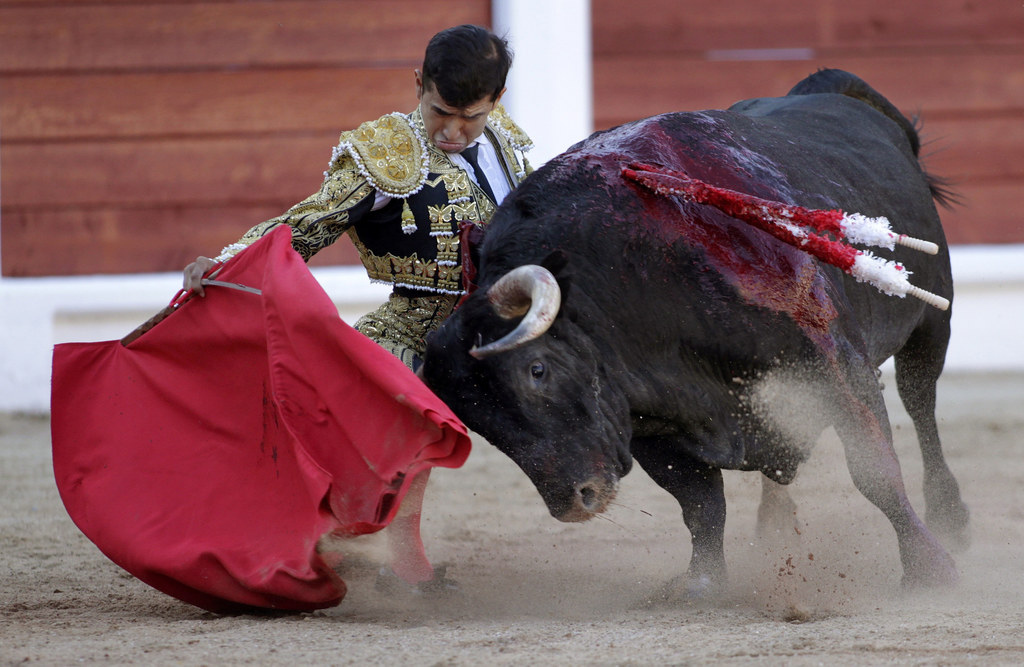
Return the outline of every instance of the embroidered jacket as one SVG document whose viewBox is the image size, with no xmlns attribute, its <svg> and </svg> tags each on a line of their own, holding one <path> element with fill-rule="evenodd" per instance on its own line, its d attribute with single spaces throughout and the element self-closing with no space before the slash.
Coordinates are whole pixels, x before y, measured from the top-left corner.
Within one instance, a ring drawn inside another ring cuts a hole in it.
<svg viewBox="0 0 1024 667">
<path fill-rule="evenodd" d="M 292 227 L 292 245 L 306 260 L 347 232 L 351 237 L 371 280 L 434 293 L 463 294 L 459 242 L 460 223 L 486 224 L 497 207 L 464 170 L 454 164 L 448 155 L 428 142 L 418 107 L 412 114 L 392 113 L 343 133 L 331 159 L 320 190 L 282 215 L 252 227 L 238 242 L 227 247 L 217 259 L 226 260 L 278 225 L 286 224 Z M 523 153 L 533 147 L 527 135 L 513 122 L 499 103 L 489 116 L 485 131 L 499 156 L 509 185 L 516 186 L 532 170 Z M 376 189 L 393 198 L 385 206 L 373 212 Z"/>
</svg>

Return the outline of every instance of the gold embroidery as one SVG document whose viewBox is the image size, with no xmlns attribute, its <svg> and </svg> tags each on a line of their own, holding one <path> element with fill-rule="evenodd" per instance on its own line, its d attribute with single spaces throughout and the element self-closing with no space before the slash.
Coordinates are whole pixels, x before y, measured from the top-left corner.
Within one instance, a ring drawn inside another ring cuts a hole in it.
<svg viewBox="0 0 1024 667">
<path fill-rule="evenodd" d="M 443 179 L 449 200 L 454 200 L 471 197 L 470 180 L 467 173 L 461 170 L 457 170 L 441 174 Z"/>
<path fill-rule="evenodd" d="M 502 104 L 498 104 L 490 114 L 488 120 L 503 136 L 508 141 L 512 148 L 518 151 L 528 151 L 533 147 L 533 143 L 528 136 L 510 117 Z"/>
<path fill-rule="evenodd" d="M 410 298 L 393 293 L 388 300 L 376 310 L 360 318 L 355 325 L 356 329 L 376 342 L 407 364 L 411 369 L 415 366 L 414 357 L 422 355 L 426 347 L 425 336 L 438 327 L 442 321 L 450 315 L 459 297 L 455 295 L 430 295 L 422 297 Z"/>
<path fill-rule="evenodd" d="M 365 170 L 367 176 L 378 189 L 392 196 L 406 197 L 419 190 L 426 176 L 426 160 L 427 148 L 422 138 L 405 115 L 395 113 L 384 116 L 374 121 L 365 122 L 355 130 L 342 133 L 338 147 L 339 153 L 352 152 Z"/>
<path fill-rule="evenodd" d="M 432 282 L 432 280 L 436 275 L 438 266 L 436 261 L 424 261 L 417 259 L 414 265 L 414 274 L 416 277 L 426 279 Z"/>
<path fill-rule="evenodd" d="M 416 228 L 417 226 L 414 215 L 408 204 L 408 200 L 403 200 L 401 219 L 401 227 L 404 232 L 412 233 Z"/>
<path fill-rule="evenodd" d="M 412 282 L 413 278 L 413 263 L 419 259 L 415 254 L 410 257 L 397 257 L 390 254 L 386 255 L 390 258 L 392 270 L 395 278 L 398 282 Z"/>
<path fill-rule="evenodd" d="M 444 283 L 457 285 L 461 285 L 461 266 L 453 266 L 439 265 L 437 270 L 438 276 L 438 282 L 444 284 Z"/>
<path fill-rule="evenodd" d="M 444 231 L 445 228 L 443 219 L 444 215 L 445 206 L 439 205 L 428 205 L 427 210 L 432 232 Z"/>
<path fill-rule="evenodd" d="M 496 206 L 490 199 L 485 196 L 480 196 L 477 200 L 478 213 L 475 220 L 470 220 L 475 222 L 483 220 L 489 221 L 496 210 Z"/>
<path fill-rule="evenodd" d="M 424 180 L 424 187 L 428 187 L 433 188 L 439 184 L 445 179 L 445 175 L 439 175 L 433 180 L 428 179 Z"/>
<path fill-rule="evenodd" d="M 370 262 L 366 267 L 371 278 L 390 281 L 392 274 L 392 264 L 389 257 L 385 256 L 383 257 L 370 254 L 363 249 L 359 251 L 361 257 L 365 256 Z"/>
<path fill-rule="evenodd" d="M 499 104 L 489 116 L 488 124 L 497 136 L 500 151 L 508 167 L 512 172 L 513 184 L 517 185 L 533 170 L 526 158 L 524 152 L 529 150 L 533 147 L 533 143 L 526 134 L 508 115 L 503 106 Z"/>
<path fill-rule="evenodd" d="M 475 203 L 470 201 L 458 204 L 448 204 L 440 206 L 428 206 L 428 213 L 431 225 L 431 233 L 436 234 L 451 233 L 459 227 L 458 223 L 465 222 L 478 222 L 480 218 Z"/>
<path fill-rule="evenodd" d="M 439 264 L 452 262 L 457 263 L 459 259 L 460 240 L 458 236 L 448 236 L 440 235 L 436 237 L 437 239 L 437 260 Z"/>
<path fill-rule="evenodd" d="M 319 191 L 292 207 L 282 215 L 260 223 L 254 226 L 244 234 L 237 244 L 229 247 L 233 250 L 226 256 L 232 256 L 264 235 L 272 229 L 282 224 L 289 225 L 292 229 L 293 248 L 307 261 L 318 251 L 334 242 L 345 232 L 349 224 L 349 210 L 372 193 L 373 189 L 356 169 L 354 160 L 348 155 L 336 161 L 335 169 L 329 172 Z"/>
<path fill-rule="evenodd" d="M 362 188 L 365 196 L 372 188 L 358 172 L 354 160 L 350 158 L 340 161 L 337 168 L 329 172 L 320 191 L 316 196 L 321 203 L 344 197 L 346 193 L 356 188 Z"/>
<path fill-rule="evenodd" d="M 409 257 L 398 257 L 391 254 L 376 256 L 371 254 L 354 234 L 350 234 L 370 278 L 374 280 L 392 283 L 403 286 L 450 294 L 461 293 L 461 267 L 442 264 L 440 260 L 422 259 L 414 253 Z M 459 240 L 457 236 L 441 236 L 437 238 L 439 248 L 443 245 L 452 256 L 458 257 Z"/>
</svg>

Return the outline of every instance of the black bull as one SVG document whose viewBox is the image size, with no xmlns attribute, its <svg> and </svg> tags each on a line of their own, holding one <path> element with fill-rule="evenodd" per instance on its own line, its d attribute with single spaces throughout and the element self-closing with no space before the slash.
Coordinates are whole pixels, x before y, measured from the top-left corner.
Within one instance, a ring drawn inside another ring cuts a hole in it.
<svg viewBox="0 0 1024 667">
<path fill-rule="evenodd" d="M 721 584 L 725 575 L 723 540 L 726 510 L 721 469 L 760 471 L 774 482 L 789 483 L 822 430 L 833 425 L 842 442 L 855 486 L 888 517 L 896 531 L 906 584 L 949 583 L 957 579 L 955 564 L 907 500 L 876 369 L 893 356 L 900 396 L 914 423 L 924 459 L 927 523 L 934 532 L 961 543 L 967 539 L 967 510 L 942 454 L 933 409 L 949 336 L 949 314 L 914 299 L 889 296 L 715 208 L 655 193 L 623 177 L 623 167 L 642 162 L 684 172 L 705 182 L 771 200 L 889 218 L 895 231 L 939 243 L 937 257 L 902 249 L 884 251 L 911 270 L 914 285 L 952 299 L 948 252 L 934 202 L 938 189 L 919 165 L 917 131 L 887 100 L 851 74 L 828 69 L 804 80 L 785 97 L 747 100 L 726 110 L 664 114 L 595 134 L 533 173 L 498 209 L 479 249 L 477 289 L 428 342 L 421 375 L 468 425 L 513 459 L 533 481 L 555 518 L 582 521 L 604 510 L 634 459 L 678 501 L 693 541 L 687 587 L 705 590 Z"/>
</svg>

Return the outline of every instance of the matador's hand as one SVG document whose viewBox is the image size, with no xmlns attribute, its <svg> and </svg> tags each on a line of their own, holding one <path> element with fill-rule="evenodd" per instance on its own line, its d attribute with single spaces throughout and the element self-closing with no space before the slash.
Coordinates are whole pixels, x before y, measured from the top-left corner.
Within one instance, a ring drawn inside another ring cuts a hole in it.
<svg viewBox="0 0 1024 667">
<path fill-rule="evenodd" d="M 218 263 L 214 260 L 200 255 L 196 260 L 185 267 L 183 274 L 183 288 L 187 290 L 193 290 L 200 296 L 205 296 L 205 292 L 201 282 L 202 277 L 213 267 Z"/>
</svg>

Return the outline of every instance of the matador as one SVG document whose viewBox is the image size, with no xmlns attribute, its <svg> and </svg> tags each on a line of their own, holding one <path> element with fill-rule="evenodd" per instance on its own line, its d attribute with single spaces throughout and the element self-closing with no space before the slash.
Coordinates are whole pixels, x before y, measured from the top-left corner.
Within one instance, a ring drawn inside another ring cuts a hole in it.
<svg viewBox="0 0 1024 667">
<path fill-rule="evenodd" d="M 532 170 L 524 154 L 532 145 L 528 137 L 498 103 L 487 117 L 485 128 L 475 144 L 480 147 L 478 163 L 491 164 L 484 177 L 478 177 L 464 155 L 445 152 L 428 138 L 420 108 L 410 114 L 392 113 L 343 133 L 334 151 L 321 189 L 280 216 L 253 226 L 238 242 L 226 247 L 216 261 L 226 260 L 280 224 L 292 227 L 293 247 L 307 260 L 346 233 L 354 244 L 371 280 L 395 286 L 387 302 L 355 323 L 355 328 L 392 352 L 414 370 L 425 346 L 425 336 L 448 316 L 465 289 L 462 276 L 460 227 L 486 224 L 500 200 Z M 485 192 L 488 185 L 495 195 Z"/>
</svg>

